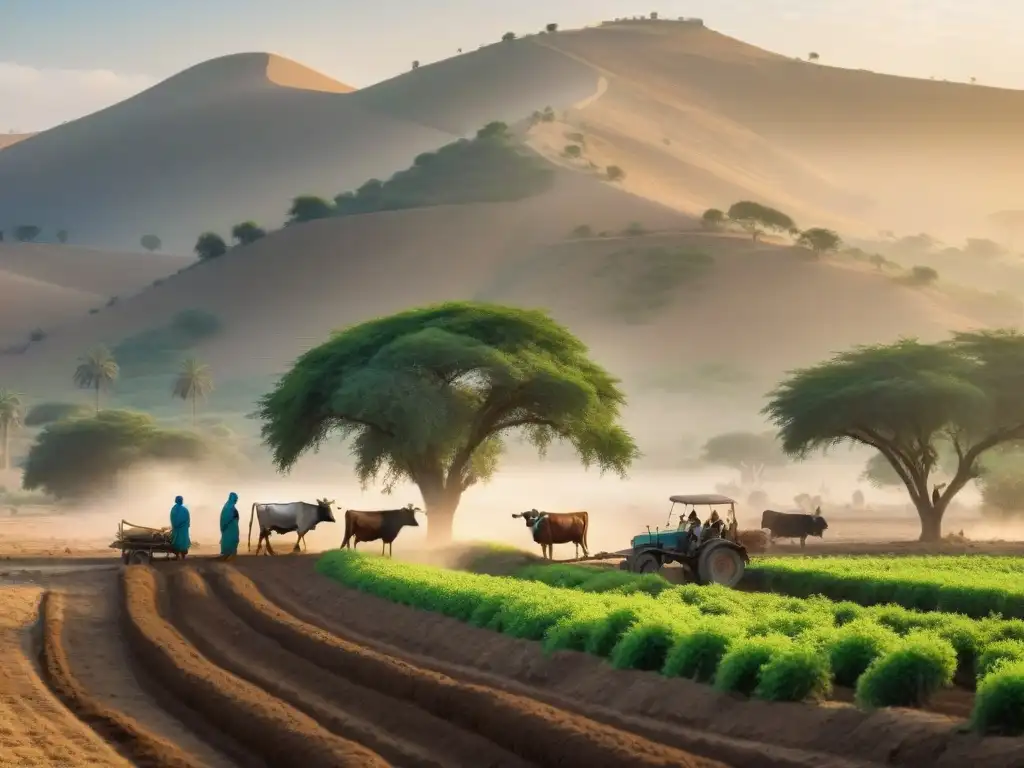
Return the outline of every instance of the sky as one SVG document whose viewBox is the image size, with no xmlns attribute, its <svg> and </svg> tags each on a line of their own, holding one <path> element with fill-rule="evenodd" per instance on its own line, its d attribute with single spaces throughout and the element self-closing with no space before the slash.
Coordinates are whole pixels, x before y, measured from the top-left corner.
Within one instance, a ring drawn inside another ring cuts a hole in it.
<svg viewBox="0 0 1024 768">
<path fill-rule="evenodd" d="M 492 4 L 479 0 L 90 0 L 0 0 L 0 132 L 38 131 L 111 105 L 189 66 L 217 56 L 246 51 L 265 51 L 287 56 L 353 86 L 363 87 L 407 71 L 412 60 L 426 64 L 498 39 L 504 31 L 533 32 L 552 21 L 567 29 L 657 10 L 662 17 L 700 17 L 711 28 L 775 52 L 796 56 L 819 52 L 821 63 L 917 77 L 969 81 L 973 76 L 979 84 L 1024 89 L 1024 49 L 1019 40 L 1024 23 L 1024 3 L 1007 0 L 623 0 L 523 0 Z"/>
</svg>

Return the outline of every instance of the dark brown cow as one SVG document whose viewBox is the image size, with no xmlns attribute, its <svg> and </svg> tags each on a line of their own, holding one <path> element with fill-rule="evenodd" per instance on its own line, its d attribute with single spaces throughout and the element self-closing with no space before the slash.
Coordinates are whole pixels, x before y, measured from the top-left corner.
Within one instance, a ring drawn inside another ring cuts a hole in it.
<svg viewBox="0 0 1024 768">
<path fill-rule="evenodd" d="M 553 544 L 575 543 L 576 557 L 579 558 L 579 550 L 582 546 L 584 556 L 588 556 L 587 534 L 589 522 L 589 517 L 586 511 L 566 513 L 549 513 L 534 509 L 521 513 L 512 515 L 513 518 L 522 518 L 532 531 L 534 541 L 541 545 L 543 558 L 553 559 Z"/>
<path fill-rule="evenodd" d="M 354 550 L 359 542 L 382 540 L 382 557 L 387 549 L 390 557 L 392 544 L 404 526 L 419 526 L 414 513 L 423 511 L 410 503 L 404 508 L 389 510 L 372 511 L 346 510 L 344 536 L 341 548 L 349 548 L 351 542 Z"/>
</svg>

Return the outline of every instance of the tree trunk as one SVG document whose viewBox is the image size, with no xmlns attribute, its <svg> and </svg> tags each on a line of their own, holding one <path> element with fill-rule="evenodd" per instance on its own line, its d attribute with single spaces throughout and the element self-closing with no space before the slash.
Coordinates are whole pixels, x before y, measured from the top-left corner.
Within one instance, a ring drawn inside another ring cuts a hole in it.
<svg viewBox="0 0 1024 768">
<path fill-rule="evenodd" d="M 451 543 L 456 505 L 448 503 L 438 503 L 433 505 L 427 504 L 427 540 L 432 545 L 446 545 Z"/>
<path fill-rule="evenodd" d="M 2 431 L 2 449 L 3 453 L 2 458 L 2 469 L 6 471 L 10 469 L 9 454 L 9 425 L 5 423 L 0 428 Z"/>
<path fill-rule="evenodd" d="M 95 409 L 97 416 L 100 411 L 100 385 L 98 382 L 95 386 Z"/>
<path fill-rule="evenodd" d="M 940 541 L 942 537 L 942 520 L 945 509 L 932 507 L 930 501 L 918 506 L 918 511 L 921 523 L 921 533 L 919 539 L 922 542 L 928 542 L 932 543 Z"/>
<path fill-rule="evenodd" d="M 191 398 L 192 414 L 192 426 L 194 430 L 196 423 L 196 397 L 194 393 Z"/>
</svg>

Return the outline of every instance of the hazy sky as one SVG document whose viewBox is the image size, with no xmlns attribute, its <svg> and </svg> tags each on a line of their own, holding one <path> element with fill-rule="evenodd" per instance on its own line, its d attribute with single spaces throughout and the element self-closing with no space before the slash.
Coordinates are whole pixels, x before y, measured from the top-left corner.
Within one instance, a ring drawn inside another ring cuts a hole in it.
<svg viewBox="0 0 1024 768">
<path fill-rule="evenodd" d="M 39 130 L 102 108 L 190 65 L 220 55 L 243 51 L 268 51 L 285 55 L 352 85 L 365 86 L 405 71 L 414 58 L 425 64 L 497 39 L 504 31 L 531 32 L 552 21 L 571 28 L 614 17 L 658 11 L 664 17 L 689 16 L 702 17 L 709 27 L 776 52 L 802 56 L 817 50 L 823 63 L 914 76 L 966 81 L 975 76 L 980 83 L 1024 89 L 1024 49 L 1019 40 L 1024 23 L 1024 4 L 1007 0 L 697 0 L 523 0 L 495 4 L 474 0 L 117 0 L 0 0 L 0 132 Z"/>
</svg>

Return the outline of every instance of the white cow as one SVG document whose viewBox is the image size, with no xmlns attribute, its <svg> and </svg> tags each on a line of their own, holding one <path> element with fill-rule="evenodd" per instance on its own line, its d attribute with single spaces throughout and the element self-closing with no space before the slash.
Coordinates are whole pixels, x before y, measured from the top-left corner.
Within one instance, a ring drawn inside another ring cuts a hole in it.
<svg viewBox="0 0 1024 768">
<path fill-rule="evenodd" d="M 251 535 L 254 515 L 259 520 L 259 536 L 256 554 L 260 554 L 260 550 L 265 542 L 267 554 L 274 554 L 269 542 L 269 534 L 274 533 L 284 534 L 294 531 L 299 534 L 293 551 L 299 551 L 301 543 L 304 549 L 304 536 L 322 522 L 335 523 L 332 507 L 334 500 L 318 499 L 315 505 L 303 502 L 279 503 L 253 503 L 250 518 L 248 540 L 248 548 L 251 552 Z"/>
</svg>

